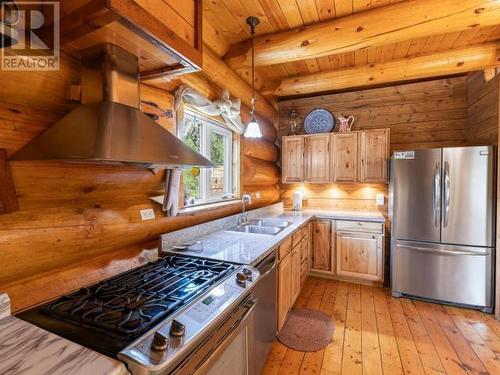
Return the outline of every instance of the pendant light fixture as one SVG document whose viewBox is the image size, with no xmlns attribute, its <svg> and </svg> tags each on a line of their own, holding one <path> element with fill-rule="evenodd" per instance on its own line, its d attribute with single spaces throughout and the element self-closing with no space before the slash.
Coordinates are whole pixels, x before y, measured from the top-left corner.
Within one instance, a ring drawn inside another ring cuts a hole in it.
<svg viewBox="0 0 500 375">
<path fill-rule="evenodd" d="M 255 65 L 254 58 L 255 60 L 254 44 L 255 28 L 260 22 L 259 18 L 253 16 L 249 16 L 246 21 L 250 27 L 251 35 L 252 69 L 251 79 L 252 81 L 252 89 L 251 112 L 251 119 L 247 126 L 246 131 L 245 129 L 244 137 L 249 138 L 258 138 L 262 137 L 260 126 L 256 118 L 255 113 L 255 104 L 256 100 L 255 95 Z"/>
</svg>

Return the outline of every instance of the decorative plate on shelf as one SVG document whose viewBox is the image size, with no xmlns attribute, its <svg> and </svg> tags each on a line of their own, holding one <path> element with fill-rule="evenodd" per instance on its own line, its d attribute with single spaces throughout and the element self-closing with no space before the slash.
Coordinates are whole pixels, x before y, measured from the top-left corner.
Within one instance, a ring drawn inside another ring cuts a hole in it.
<svg viewBox="0 0 500 375">
<path fill-rule="evenodd" d="M 309 134 L 324 133 L 328 133 L 333 129 L 334 125 L 334 118 L 332 114 L 328 111 L 324 109 L 315 109 L 310 112 L 304 119 L 304 128 L 305 132 Z"/>
</svg>

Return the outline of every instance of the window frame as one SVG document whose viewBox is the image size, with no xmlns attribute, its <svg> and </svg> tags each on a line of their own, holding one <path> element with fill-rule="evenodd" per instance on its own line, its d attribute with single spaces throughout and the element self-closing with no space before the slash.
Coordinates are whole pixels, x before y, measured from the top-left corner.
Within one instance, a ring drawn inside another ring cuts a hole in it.
<svg viewBox="0 0 500 375">
<path fill-rule="evenodd" d="M 235 160 L 234 133 L 223 123 L 212 117 L 201 113 L 194 108 L 185 106 L 183 110 L 183 122 L 185 122 L 187 115 L 201 123 L 200 136 L 200 153 L 211 160 L 211 135 L 216 134 L 224 137 L 224 192 L 213 194 L 210 193 L 210 181 L 213 168 L 200 168 L 199 183 L 199 191 L 200 197 L 194 199 L 194 203 L 182 206 L 186 207 L 203 206 L 203 205 L 229 201 L 238 197 L 238 185 L 234 178 L 236 171 L 234 160 Z M 182 141 L 184 141 L 183 135 L 179 134 Z M 189 169 L 185 168 L 183 173 Z M 239 157 L 237 161 L 239 164 Z"/>
</svg>

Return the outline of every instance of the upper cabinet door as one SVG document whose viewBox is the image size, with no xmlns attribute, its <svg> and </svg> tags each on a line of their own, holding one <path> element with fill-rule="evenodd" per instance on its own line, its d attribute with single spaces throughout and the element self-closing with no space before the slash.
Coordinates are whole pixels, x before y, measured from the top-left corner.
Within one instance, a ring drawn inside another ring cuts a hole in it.
<svg viewBox="0 0 500 375">
<path fill-rule="evenodd" d="M 302 182 L 304 179 L 304 137 L 300 136 L 288 136 L 282 138 L 282 182 L 285 183 Z"/>
<path fill-rule="evenodd" d="M 358 133 L 344 133 L 340 134 L 336 134 L 332 135 L 331 148 L 331 160 L 333 177 L 333 181 L 338 182 L 354 182 L 357 180 L 358 172 Z"/>
<path fill-rule="evenodd" d="M 387 170 L 389 154 L 390 139 L 389 134 L 389 130 L 384 130 L 364 131 L 360 133 L 360 182 L 387 182 Z"/>
<path fill-rule="evenodd" d="M 311 135 L 306 137 L 306 181 L 308 182 L 319 183 L 330 182 L 330 134 L 321 134 L 319 135 Z"/>
</svg>

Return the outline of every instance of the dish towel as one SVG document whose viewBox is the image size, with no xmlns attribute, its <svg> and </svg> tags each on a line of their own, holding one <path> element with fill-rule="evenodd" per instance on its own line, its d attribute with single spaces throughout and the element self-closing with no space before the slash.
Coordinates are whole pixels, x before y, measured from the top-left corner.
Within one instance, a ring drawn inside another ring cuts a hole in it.
<svg viewBox="0 0 500 375">
<path fill-rule="evenodd" d="M 180 169 L 167 169 L 165 172 L 165 191 L 163 203 L 163 211 L 166 212 L 167 216 L 177 216 L 178 212 L 179 204 L 179 191 L 180 181 L 182 170 Z"/>
</svg>

